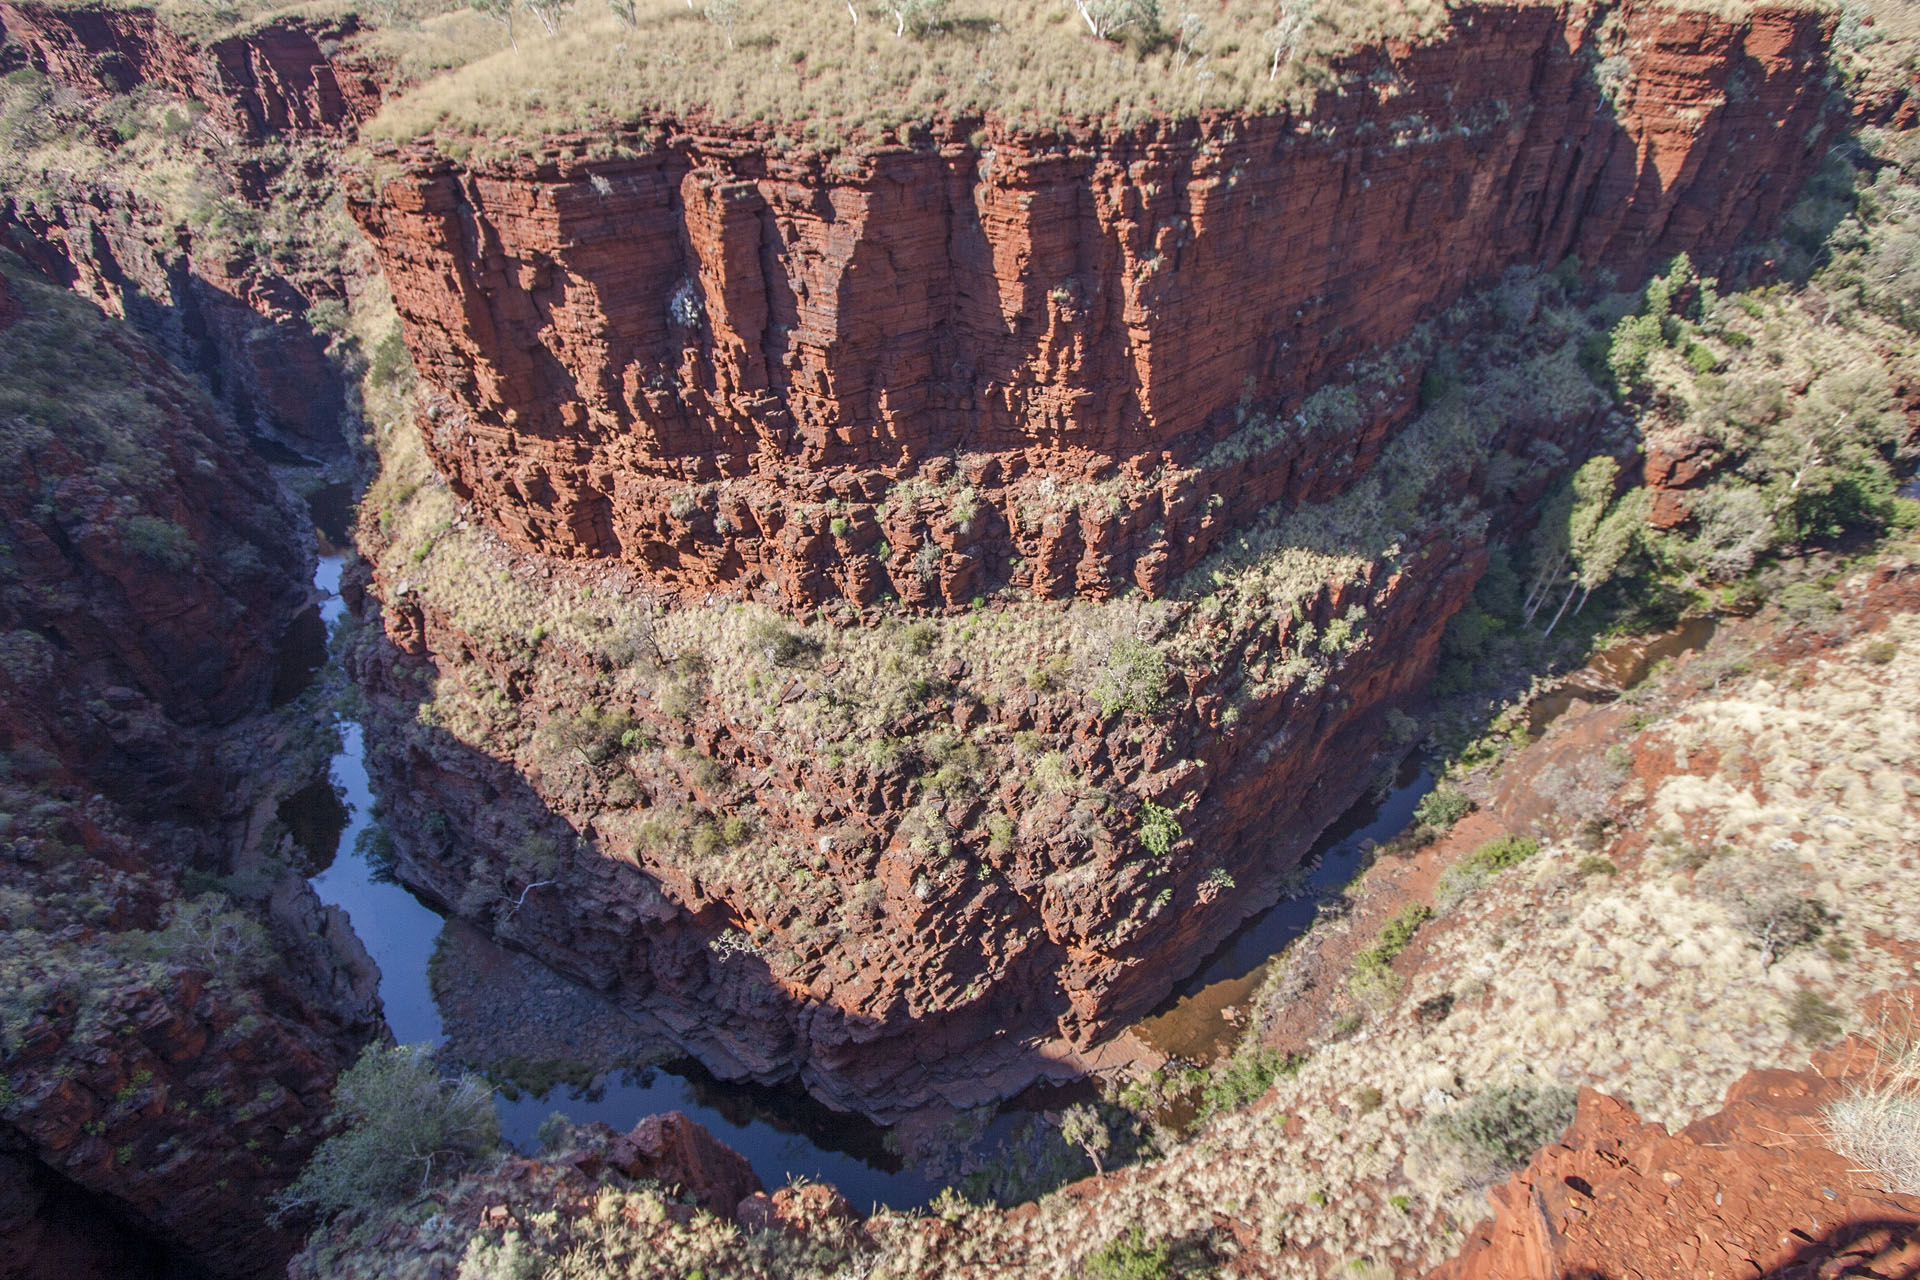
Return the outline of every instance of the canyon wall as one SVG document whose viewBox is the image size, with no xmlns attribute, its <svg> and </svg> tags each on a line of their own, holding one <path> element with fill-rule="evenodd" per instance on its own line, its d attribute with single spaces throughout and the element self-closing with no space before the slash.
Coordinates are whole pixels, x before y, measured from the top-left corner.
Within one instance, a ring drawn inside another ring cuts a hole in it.
<svg viewBox="0 0 1920 1280">
<path fill-rule="evenodd" d="M 361 535 L 385 632 L 362 631 L 349 661 L 369 696 L 368 747 L 406 884 L 622 1000 L 724 1077 L 800 1078 L 829 1103 L 889 1116 L 927 1104 L 974 1105 L 1085 1067 L 1084 1052 L 1150 1008 L 1245 916 L 1269 904 L 1319 831 L 1354 801 L 1396 749 L 1386 709 L 1413 698 L 1432 671 L 1445 622 L 1466 602 L 1486 561 L 1489 525 L 1519 519 L 1557 475 L 1551 463 L 1615 439 L 1603 398 L 1579 370 L 1555 284 L 1537 279 L 1501 295 L 1517 309 L 1503 326 L 1485 297 L 1453 318 L 1469 386 L 1423 413 L 1413 403 L 1427 349 L 1392 352 L 1371 435 L 1401 427 L 1381 455 L 1398 488 L 1331 499 L 1315 516 L 1353 529 L 1334 558 L 1279 547 L 1244 587 L 1174 604 L 1009 602 L 930 624 L 791 628 L 764 606 L 687 607 L 661 616 L 617 582 L 570 583 L 547 561 L 501 548 L 430 480 L 384 478 L 363 511 Z"/>
<path fill-rule="evenodd" d="M 380 90 L 376 66 L 341 50 L 359 30 L 353 15 L 330 20 L 276 19 L 205 41 L 181 32 L 150 8 L 0 2 L 0 33 L 25 48 L 29 62 L 74 90 L 99 96 L 126 93 L 145 85 L 202 105 L 220 127 L 251 142 L 286 133 L 328 132 L 347 137 L 379 108 Z"/>
<path fill-rule="evenodd" d="M 298 505 L 196 387 L 131 332 L 1 256 L 9 281 L 0 315 L 0 411 L 9 421 L 0 489 L 0 745 L 10 766 L 0 785 L 0 860 L 0 1202 L 0 1273 L 32 1276 L 86 1273 L 106 1248 L 115 1274 L 138 1274 L 137 1260 L 219 1276 L 271 1275 L 299 1241 L 300 1223 L 268 1224 L 269 1198 L 295 1175 L 321 1134 L 335 1076 L 380 1026 L 376 973 L 344 919 L 313 896 L 278 810 L 286 796 L 324 776 L 331 741 L 329 713 L 301 700 L 297 645 L 313 551 Z"/>
<path fill-rule="evenodd" d="M 1829 126 L 1821 18 L 1803 11 L 1760 9 L 1741 22 L 1635 3 L 1621 8 L 1465 6 L 1435 42 L 1352 54 L 1306 114 L 1228 115 L 1120 129 L 1094 120 L 1042 129 L 988 118 L 912 127 L 835 157 L 789 143 L 768 127 L 657 119 L 601 137 L 558 137 L 533 160 L 462 168 L 428 145 L 391 149 L 351 207 L 377 248 L 435 405 L 428 441 L 437 465 L 484 518 L 522 548 L 568 557 L 619 558 L 665 588 L 757 594 L 798 612 L 835 600 L 948 608 L 1008 585 L 1046 597 L 1105 596 L 1135 585 L 1155 595 L 1268 503 L 1311 501 L 1352 478 L 1323 476 L 1324 455 L 1369 424 L 1370 413 L 1302 401 L 1482 279 L 1516 263 L 1550 266 L 1570 255 L 1631 280 L 1680 250 L 1713 264 L 1772 223 L 1822 156 Z M 1334 439 L 1306 446 L 1286 425 L 1305 409 Z M 610 141 L 622 158 L 588 158 Z"/>
<path fill-rule="evenodd" d="M 184 123 L 162 165 L 173 179 L 147 180 L 156 157 L 67 106 L 45 108 L 53 121 L 84 138 L 82 166 L 63 154 L 47 172 L 34 172 L 31 150 L 16 159 L 23 171 L 0 185 L 0 242 L 158 341 L 177 363 L 200 374 L 240 425 L 311 460 L 335 460 L 344 454 L 351 394 L 311 308 L 322 302 L 339 307 L 364 287 L 365 265 L 343 220 L 328 207 L 337 201 L 332 155 L 379 106 L 378 67 L 354 55 L 355 23 L 278 20 L 207 42 L 181 34 L 150 10 L 0 2 L 0 28 L 18 59 L 88 104 L 137 90 L 178 106 Z M 175 173 L 184 163 L 191 175 L 184 187 Z"/>
<path fill-rule="evenodd" d="M 1578 357 L 1589 334 L 1554 281 L 1523 270 L 1572 256 L 1630 279 L 1682 249 L 1715 263 L 1765 231 L 1821 156 L 1829 127 L 1820 18 L 1778 9 L 1732 24 L 1704 13 L 1474 6 L 1432 44 L 1354 54 L 1310 114 L 1032 132 L 989 119 L 914 130 L 835 159 L 789 146 L 770 129 L 660 120 L 607 137 L 554 138 L 536 159 L 463 169 L 425 143 L 381 152 L 351 206 L 382 259 L 423 385 L 424 463 L 376 485 L 360 528 L 385 634 L 363 633 L 351 661 L 371 697 L 369 751 L 408 885 L 620 999 L 725 1078 L 798 1076 L 822 1099 L 878 1115 L 1003 1098 L 1037 1076 L 1072 1073 L 1257 909 L 1396 749 L 1387 712 L 1424 687 L 1447 621 L 1470 597 L 1491 540 L 1523 522 L 1568 460 L 1632 447 Z M 891 599 L 936 620 L 907 627 Z"/>
</svg>

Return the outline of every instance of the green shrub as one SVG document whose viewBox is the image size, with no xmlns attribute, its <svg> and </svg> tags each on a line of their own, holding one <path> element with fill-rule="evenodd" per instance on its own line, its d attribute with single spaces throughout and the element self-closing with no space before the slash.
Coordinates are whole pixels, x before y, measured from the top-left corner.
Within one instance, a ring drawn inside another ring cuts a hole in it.
<svg viewBox="0 0 1920 1280">
<path fill-rule="evenodd" d="M 1349 992 L 1358 1000 L 1376 1009 L 1385 1008 L 1398 998 L 1402 985 L 1391 964 L 1409 945 L 1420 927 L 1434 916 L 1433 909 L 1423 904 L 1416 904 L 1405 909 L 1382 926 L 1373 945 L 1357 954 L 1348 981 Z"/>
<path fill-rule="evenodd" d="M 1434 1124 L 1440 1138 L 1456 1150 L 1475 1179 L 1492 1180 L 1526 1163 L 1539 1148 L 1558 1137 L 1575 1118 L 1577 1091 L 1569 1087 L 1528 1083 L 1493 1088 L 1474 1095 L 1450 1113 L 1437 1118 Z"/>
<path fill-rule="evenodd" d="M 1135 1227 L 1090 1254 L 1083 1264 L 1082 1273 L 1086 1280 L 1163 1280 L 1170 1272 L 1172 1250 L 1170 1242 L 1162 1238 L 1149 1241 L 1141 1228 Z"/>
<path fill-rule="evenodd" d="M 1141 845 L 1150 853 L 1159 858 L 1165 858 L 1184 834 L 1172 811 L 1151 801 L 1146 801 L 1141 806 L 1138 817 L 1137 834 Z"/>
<path fill-rule="evenodd" d="M 1488 841 L 1479 846 L 1463 860 L 1461 865 L 1490 873 L 1505 871 L 1529 859 L 1539 851 L 1540 844 L 1537 839 L 1509 834 Z"/>
<path fill-rule="evenodd" d="M 185 570 L 195 562 L 196 546 L 185 528 L 175 523 L 156 516 L 140 514 L 122 518 L 117 522 L 123 539 L 134 552 L 149 561 L 175 571 Z"/>
<path fill-rule="evenodd" d="M 550 717 L 541 732 L 546 748 L 554 754 L 573 756 L 595 767 L 604 765 L 625 747 L 629 734 L 635 732 L 637 727 L 631 715 L 623 710 L 610 711 L 590 704 L 574 713 L 559 712 Z"/>
<path fill-rule="evenodd" d="M 1093 692 L 1104 718 L 1122 711 L 1150 714 L 1160 709 L 1165 699 L 1169 676 L 1165 655 L 1157 648 L 1134 639 L 1125 639 L 1113 644 L 1107 664 L 1094 683 Z"/>
<path fill-rule="evenodd" d="M 298 1178 L 275 1200 L 280 1213 L 307 1208 L 323 1215 L 393 1204 L 458 1171 L 495 1150 L 500 1135 L 490 1090 L 475 1077 L 443 1078 L 427 1044 L 386 1047 L 371 1044 L 338 1080 L 328 1124 L 333 1133 L 319 1145 Z"/>
<path fill-rule="evenodd" d="M 1437 786 L 1420 799 L 1414 813 L 1415 820 L 1422 825 L 1443 829 L 1449 829 L 1473 809 L 1473 801 L 1456 787 L 1444 783 Z"/>
<path fill-rule="evenodd" d="M 1244 1049 L 1215 1064 L 1201 1088 L 1199 1118 L 1203 1120 L 1213 1115 L 1242 1108 L 1264 1096 L 1273 1083 L 1296 1073 L 1304 1062 L 1303 1058 L 1270 1048 L 1255 1048 L 1250 1050 Z"/>
<path fill-rule="evenodd" d="M 1792 621 L 1808 626 L 1824 622 L 1839 612 L 1839 604 L 1833 593 L 1815 581 L 1796 581 L 1776 597 Z"/>
<path fill-rule="evenodd" d="M 1384 968 L 1405 951 L 1421 926 L 1433 918 L 1433 909 L 1423 904 L 1416 904 L 1403 910 L 1381 927 L 1373 946 L 1361 952 L 1356 958 L 1356 968 Z"/>
<path fill-rule="evenodd" d="M 396 327 L 384 335 L 374 346 L 367 377 L 375 388 L 382 389 L 393 385 L 412 374 L 411 357 L 400 330 Z"/>
</svg>

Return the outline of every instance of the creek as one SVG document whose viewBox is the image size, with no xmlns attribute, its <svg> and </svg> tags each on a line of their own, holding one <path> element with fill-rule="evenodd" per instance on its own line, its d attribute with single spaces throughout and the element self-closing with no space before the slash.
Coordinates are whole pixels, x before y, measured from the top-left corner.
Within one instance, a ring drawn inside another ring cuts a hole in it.
<svg viewBox="0 0 1920 1280">
<path fill-rule="evenodd" d="M 1302 863 L 1304 882 L 1269 908 L 1250 917 L 1221 944 L 1196 973 L 1177 986 L 1161 1006 L 1135 1026 L 1133 1033 L 1151 1048 L 1171 1058 L 1206 1064 L 1230 1053 L 1240 1037 L 1244 1018 L 1252 1013 L 1252 1000 L 1288 945 L 1304 934 L 1318 917 L 1323 895 L 1341 889 L 1363 868 L 1369 848 L 1399 835 L 1411 822 L 1415 808 L 1435 783 L 1427 760 L 1411 754 L 1400 763 L 1383 795 L 1376 791 L 1358 801 L 1320 836 Z"/>
<path fill-rule="evenodd" d="M 924 1206 L 939 1188 L 886 1149 L 885 1130 L 861 1117 L 833 1112 L 796 1086 L 770 1087 L 719 1081 L 690 1060 L 607 1074 L 589 1086 L 559 1085 L 544 1094 L 498 1092 L 495 1097 L 503 1136 L 524 1152 L 537 1149 L 536 1131 L 550 1113 L 560 1111 L 576 1122 L 603 1121 L 622 1133 L 646 1115 L 680 1110 L 748 1159 L 769 1190 L 785 1185 L 795 1175 L 832 1183 L 859 1209 L 878 1204 L 905 1209 Z M 447 1034 L 429 980 L 428 965 L 447 920 L 400 885 L 377 874 L 360 847 L 362 834 L 374 823 L 374 797 L 365 763 L 363 726 L 342 715 L 339 722 L 341 749 L 331 763 L 333 794 L 344 809 L 332 855 L 310 880 L 322 900 L 347 912 L 357 935 L 380 968 L 380 996 L 396 1042 L 442 1044 Z M 346 610 L 338 590 L 347 557 L 325 548 L 313 584 L 321 596 L 320 615 L 329 631 Z M 463 946 L 495 946 L 482 940 L 468 940 Z"/>
</svg>

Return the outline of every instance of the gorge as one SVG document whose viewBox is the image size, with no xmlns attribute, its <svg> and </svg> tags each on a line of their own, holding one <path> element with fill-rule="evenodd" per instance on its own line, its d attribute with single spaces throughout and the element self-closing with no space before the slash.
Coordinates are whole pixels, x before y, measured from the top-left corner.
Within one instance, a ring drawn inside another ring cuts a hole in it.
<svg viewBox="0 0 1920 1280">
<path fill-rule="evenodd" d="M 1074 1169 L 1063 1113 L 1096 1103 L 1129 1168 L 1088 1184 L 1101 1205 L 1194 1159 L 1165 1117 L 1230 1132 L 1308 1056 L 1358 1040 L 1396 1046 L 1430 955 L 1381 993 L 1301 977 L 1372 874 L 1444 836 L 1437 807 L 1496 785 L 1490 766 L 1620 689 L 1547 688 L 1606 634 L 1787 607 L 1802 567 L 1905 536 L 1890 477 L 1912 462 L 1920 384 L 1895 258 L 1908 241 L 1912 61 L 1906 9 L 1684 3 L 1313 6 L 1290 47 L 1228 0 L 1106 39 L 1031 5 L 822 30 L 765 5 L 556 7 L 545 36 L 431 2 L 208 11 L 62 0 L 0 0 L 0 404 L 9 438 L 0 715 L 10 788 L 0 1184 L 19 1191 L 0 1240 L 49 1276 L 93 1246 L 67 1223 L 110 1218 L 162 1269 L 234 1275 L 294 1274 L 374 1274 L 403 1254 L 462 1278 L 514 1213 L 446 1228 L 283 1200 L 320 1142 L 345 1130 L 334 1083 L 368 1044 L 442 1040 L 447 965 L 542 973 L 630 1056 L 528 1063 L 485 1019 L 441 1044 L 448 1069 L 566 1068 L 595 1116 L 691 1108 L 772 1196 L 668 1121 L 648 1138 L 544 1127 L 539 1089 L 493 1110 L 531 1160 L 420 1190 L 479 1213 L 679 1174 L 710 1214 L 840 1260 L 909 1236 L 945 1262 L 888 1274 L 966 1274 L 942 1142 L 989 1185 L 976 1145 L 1017 1115 Z M 1128 107 L 979 105 L 1017 65 L 1085 46 Z M 1386 1274 L 1418 1275 L 1473 1224 L 1455 1188 L 1408 1209 Z M 1045 1253 L 1052 1208 L 979 1227 L 1034 1274 L 1079 1274 L 1085 1257 Z M 1243 1274 L 1300 1274 L 1344 1259 L 1247 1218 Z M 303 846 L 303 804 L 337 805 L 335 757 L 365 769 L 350 827 Z M 353 510 L 315 589 L 307 498 L 350 491 Z M 1389 813 L 1309 882 L 1300 865 L 1371 792 Z M 783 117 L 781 105 L 866 67 L 866 111 Z M 1195 977 L 1236 929 L 1281 902 L 1250 961 Z M 1546 803 L 1510 820 L 1555 852 L 1589 836 Z M 1833 563 L 1828 613 L 1899 634 Z M 1415 1112 L 1466 1098 L 1465 1077 L 1373 1092 Z M 819 1259 L 726 1257 L 710 1274 L 807 1274 Z M 1738 434 L 1825 416 L 1801 454 Z M 776 1188 L 779 1176 L 826 1174 L 853 1204 Z M 1766 546 L 1719 533 L 1732 513 L 1780 530 Z M 1580 1123 L 1602 1143 L 1628 1121 L 1585 1100 Z M 368 886 L 388 874 L 414 896 L 383 917 Z M 1405 1193 L 1377 1191 L 1352 1213 L 1375 1227 Z M 1604 572 L 1592 541 L 1633 525 Z M 1476 1236 L 1470 1268 L 1512 1243 Z"/>
</svg>

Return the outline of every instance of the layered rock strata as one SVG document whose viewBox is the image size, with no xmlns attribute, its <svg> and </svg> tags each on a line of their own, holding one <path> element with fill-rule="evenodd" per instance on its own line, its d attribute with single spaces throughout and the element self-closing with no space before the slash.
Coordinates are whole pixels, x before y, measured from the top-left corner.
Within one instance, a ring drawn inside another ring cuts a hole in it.
<svg viewBox="0 0 1920 1280">
<path fill-rule="evenodd" d="M 387 638 L 362 635 L 352 662 L 371 699 L 368 745 L 408 884 L 647 1014 L 722 1076 L 774 1080 L 797 1072 L 826 1101 L 888 1115 L 930 1103 L 971 1105 L 1014 1092 L 1037 1075 L 1081 1069 L 1080 1053 L 1149 1008 L 1241 918 L 1265 905 L 1321 828 L 1351 804 L 1392 746 L 1385 709 L 1411 697 L 1432 670 L 1445 621 L 1465 603 L 1485 562 L 1489 519 L 1511 522 L 1539 498 L 1561 458 L 1590 453 L 1611 430 L 1604 400 L 1574 359 L 1581 337 L 1552 281 L 1533 278 L 1499 294 L 1517 311 L 1504 328 L 1486 297 L 1452 317 L 1460 365 L 1484 373 L 1422 413 L 1413 402 L 1435 340 L 1396 352 L 1355 393 L 1380 406 L 1367 429 L 1397 487 L 1375 484 L 1246 531 L 1246 559 L 1217 561 L 1211 580 L 1177 603 L 1007 603 L 935 624 L 795 628 L 761 605 L 654 611 L 622 581 L 567 582 L 548 562 L 516 555 L 461 515 L 452 494 L 406 472 L 382 478 L 362 522 Z"/>
<path fill-rule="evenodd" d="M 1121 129 L 1093 121 L 1035 129 L 989 118 L 910 128 L 835 158 L 789 145 L 767 128 L 655 119 L 600 137 L 559 138 L 534 160 L 464 169 L 427 145 L 388 154 L 402 174 L 360 192 L 352 209 L 379 250 L 419 368 L 436 396 L 428 444 L 457 492 L 516 545 L 555 556 L 622 559 L 662 588 L 759 594 L 797 612 L 834 600 L 953 608 L 1007 586 L 1050 598 L 1162 591 L 1265 505 L 1312 501 L 1352 480 L 1327 454 L 1365 466 L 1371 407 L 1306 400 L 1479 280 L 1514 264 L 1551 265 L 1570 255 L 1631 278 L 1682 249 L 1714 264 L 1774 219 L 1824 152 L 1823 19 L 1802 11 L 1761 8 L 1743 21 L 1632 4 L 1624 7 L 1462 7 L 1439 40 L 1353 54 L 1305 115 L 1214 116 Z M 1327 427 L 1340 443 L 1305 446 L 1292 426 Z"/>
<path fill-rule="evenodd" d="M 117 163 L 130 142 L 77 109 L 47 106 L 48 123 L 75 133 L 95 161 L 89 170 L 62 156 L 60 168 L 0 187 L 0 242 L 160 342 L 176 362 L 202 376 L 239 424 L 312 460 L 333 460 L 345 453 L 349 390 L 312 308 L 324 303 L 336 310 L 363 285 L 347 227 L 335 226 L 333 153 L 379 105 L 377 68 L 353 56 L 355 24 L 279 20 L 205 42 L 182 34 L 151 9 L 0 3 L 0 29 L 24 61 L 83 102 L 97 105 L 134 90 L 171 105 L 180 128 L 165 162 L 191 170 L 187 180 L 148 184 L 141 160 Z"/>
<path fill-rule="evenodd" d="M 327 766 L 325 711 L 295 700 L 275 714 L 268 705 L 284 674 L 313 552 L 293 501 L 200 392 L 133 334 L 50 285 L 16 273 L 8 283 L 17 308 L 0 353 L 0 410 L 9 428 L 0 498 L 0 743 L 9 764 L 0 805 L 8 815 L 0 850 L 0 1177 L 17 1193 L 0 1219 L 0 1256 L 86 1257 L 61 1226 L 73 1198 L 120 1229 L 95 1237 L 131 1275 L 138 1260 L 222 1276 L 271 1275 L 298 1241 L 300 1224 L 269 1225 L 270 1197 L 295 1175 L 323 1130 L 334 1077 L 380 1026 L 375 973 L 342 916 L 322 908 L 296 869 L 291 839 L 274 817 L 280 801 Z"/>
<path fill-rule="evenodd" d="M 285 133 L 333 132 L 347 137 L 378 109 L 381 93 L 375 65 L 343 51 L 359 28 L 352 15 L 333 20 L 277 19 L 204 41 L 182 32 L 151 8 L 0 2 L 0 33 L 26 48 L 30 62 L 76 91 L 105 97 L 147 85 L 204 106 L 220 128 L 253 142 Z"/>
<path fill-rule="evenodd" d="M 1148 1009 L 1276 886 L 1391 748 L 1385 710 L 1413 695 L 1485 562 L 1489 529 L 1521 522 L 1567 460 L 1623 445 L 1577 355 L 1588 336 L 1552 284 L 1525 272 L 1424 324 L 1477 277 L 1569 256 L 1631 276 L 1683 249 L 1714 262 L 1767 226 L 1820 155 L 1827 127 L 1820 18 L 1779 9 L 1732 23 L 1698 11 L 1469 7 L 1431 44 L 1355 54 L 1310 114 L 1026 131 L 989 119 L 914 129 L 831 162 L 757 129 L 659 120 L 603 138 L 559 138 L 535 160 L 464 169 L 425 144 L 391 151 L 352 206 L 382 258 L 426 392 L 421 433 L 438 476 L 396 473 L 362 525 L 389 644 L 362 643 L 356 667 L 375 698 L 369 738 L 410 885 L 646 1013 L 723 1077 L 800 1075 L 819 1097 L 878 1114 L 1006 1096 L 1037 1075 L 1080 1068 L 1103 1037 Z M 916 630 L 886 600 L 907 611 L 977 607 Z"/>
</svg>

